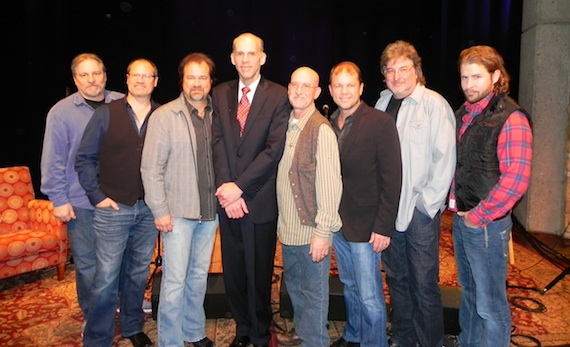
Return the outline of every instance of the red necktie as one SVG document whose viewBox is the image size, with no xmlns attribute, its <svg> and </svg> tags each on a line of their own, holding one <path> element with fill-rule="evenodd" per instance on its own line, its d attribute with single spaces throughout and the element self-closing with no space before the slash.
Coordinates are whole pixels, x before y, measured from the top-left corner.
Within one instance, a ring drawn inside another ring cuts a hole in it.
<svg viewBox="0 0 570 347">
<path fill-rule="evenodd" d="M 240 138 L 242 135 L 243 131 L 250 107 L 250 103 L 249 100 L 246 95 L 250 90 L 251 89 L 247 87 L 243 87 L 242 90 L 242 97 L 238 105 L 237 114 L 237 120 L 240 126 Z"/>
</svg>

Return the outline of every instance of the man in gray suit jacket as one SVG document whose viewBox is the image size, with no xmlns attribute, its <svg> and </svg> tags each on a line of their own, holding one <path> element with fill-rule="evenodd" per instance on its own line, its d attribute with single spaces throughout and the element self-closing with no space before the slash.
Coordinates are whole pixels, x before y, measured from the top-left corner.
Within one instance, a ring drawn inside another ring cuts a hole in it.
<svg viewBox="0 0 570 347">
<path fill-rule="evenodd" d="M 276 242 L 277 205 L 276 200 L 276 170 L 283 151 L 288 118 L 290 110 L 286 89 L 282 86 L 261 77 L 260 70 L 266 59 L 262 39 L 250 33 L 245 33 L 234 39 L 230 58 L 238 73 L 239 79 L 220 84 L 213 91 L 213 153 L 219 209 L 223 272 L 227 299 L 236 324 L 236 335 L 229 347 L 245 347 L 251 342 L 255 346 L 267 346 L 270 338 L 269 329 L 272 316 L 270 304 L 271 285 Z"/>
</svg>

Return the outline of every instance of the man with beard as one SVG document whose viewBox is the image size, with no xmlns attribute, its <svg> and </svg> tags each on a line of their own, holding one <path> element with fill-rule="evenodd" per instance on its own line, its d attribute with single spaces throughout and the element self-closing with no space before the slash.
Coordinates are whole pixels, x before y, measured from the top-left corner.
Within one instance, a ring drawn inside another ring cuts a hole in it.
<svg viewBox="0 0 570 347">
<path fill-rule="evenodd" d="M 209 94 L 214 78 L 214 63 L 206 54 L 192 53 L 183 58 L 178 67 L 182 92 L 178 98 L 158 108 L 150 119 L 142 157 L 141 170 L 145 193 L 145 200 L 153 213 L 156 228 L 162 233 L 164 254 L 162 266 L 162 276 L 158 310 L 158 335 L 159 345 L 165 347 L 177 347 L 188 341 L 193 347 L 213 347 L 213 342 L 205 335 L 205 313 L 203 305 L 206 290 L 208 273 L 217 225 L 216 207 L 211 145 L 211 130 L 212 108 Z"/>
<path fill-rule="evenodd" d="M 510 78 L 504 66 L 503 59 L 494 48 L 487 46 L 473 46 L 462 51 L 458 62 L 461 86 L 467 101 L 456 111 L 457 131 L 457 164 L 448 207 L 456 212 L 453 221 L 453 235 L 455 255 L 458 271 L 458 282 L 462 287 L 459 315 L 460 332 L 459 341 L 461 347 L 506 347 L 510 346 L 511 326 L 511 314 L 506 289 L 508 246 L 512 224 L 511 209 L 527 190 L 531 170 L 532 148 L 532 135 L 528 114 L 508 95 Z"/>
<path fill-rule="evenodd" d="M 93 227 L 93 208 L 83 188 L 80 184 L 74 167 L 76 154 L 85 128 L 95 109 L 112 101 L 122 98 L 123 94 L 105 89 L 107 80 L 106 69 L 100 57 L 92 53 L 81 53 L 71 61 L 71 71 L 77 91 L 56 103 L 48 112 L 41 161 L 41 190 L 53 202 L 55 218 L 67 223 L 75 271 L 77 299 L 85 321 L 88 315 L 88 306 L 96 267 L 95 242 Z"/>
</svg>

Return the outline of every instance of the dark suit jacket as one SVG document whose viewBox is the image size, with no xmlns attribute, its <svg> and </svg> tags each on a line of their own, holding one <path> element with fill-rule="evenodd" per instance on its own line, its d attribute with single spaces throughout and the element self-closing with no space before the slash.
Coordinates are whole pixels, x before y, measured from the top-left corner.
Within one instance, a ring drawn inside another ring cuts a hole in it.
<svg viewBox="0 0 570 347">
<path fill-rule="evenodd" d="M 341 166 L 343 183 L 343 192 L 340 207 L 343 234 L 348 241 L 355 242 L 368 242 L 372 231 L 389 237 L 394 229 L 398 208 L 402 176 L 400 145 L 394 118 L 361 102 L 361 104 L 352 116 L 354 121 L 340 149 Z M 338 110 L 332 116 L 336 126 Z"/>
<path fill-rule="evenodd" d="M 238 80 L 228 81 L 217 86 L 212 90 L 213 102 L 213 117 L 212 132 L 214 168 L 217 187 L 226 182 L 235 182 L 240 188 L 244 192 L 242 196 L 245 200 L 249 210 L 249 216 L 254 223 L 264 223 L 277 219 L 276 188 L 276 174 L 277 166 L 283 152 L 288 119 L 291 107 L 288 100 L 286 88 L 278 84 L 262 78 L 255 92 L 243 133 L 243 137 L 239 137 L 239 126 L 236 119 L 238 100 Z M 219 206 L 219 213 L 226 213 Z"/>
</svg>

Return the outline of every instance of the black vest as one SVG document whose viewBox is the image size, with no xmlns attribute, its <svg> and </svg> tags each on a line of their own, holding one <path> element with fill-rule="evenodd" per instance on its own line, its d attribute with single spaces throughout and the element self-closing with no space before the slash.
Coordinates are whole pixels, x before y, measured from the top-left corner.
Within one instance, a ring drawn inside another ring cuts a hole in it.
<svg viewBox="0 0 570 347">
<path fill-rule="evenodd" d="M 102 191 L 114 201 L 131 206 L 139 199 L 144 198 L 144 193 L 140 169 L 141 158 L 145 131 L 143 126 L 143 131 L 140 137 L 136 127 L 128 114 L 126 107 L 126 100 L 123 98 L 108 104 L 110 112 L 110 116 L 108 129 L 102 140 L 100 148 L 99 177 Z"/>
<path fill-rule="evenodd" d="M 489 103 L 487 107 L 478 115 L 466 130 L 461 139 L 457 144 L 457 160 L 455 178 L 455 192 L 458 211 L 467 211 L 478 205 L 480 201 L 484 200 L 500 178 L 499 161 L 497 154 L 497 148 L 498 138 L 505 122 L 513 112 L 519 111 L 525 115 L 530 123 L 530 117 L 514 100 L 504 94 L 497 94 Z M 463 123 L 462 117 L 467 113 L 464 104 L 455 114 L 456 120 L 457 139 Z"/>
</svg>

